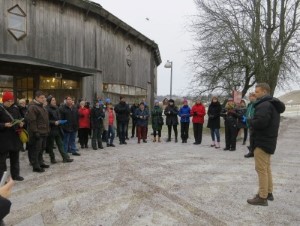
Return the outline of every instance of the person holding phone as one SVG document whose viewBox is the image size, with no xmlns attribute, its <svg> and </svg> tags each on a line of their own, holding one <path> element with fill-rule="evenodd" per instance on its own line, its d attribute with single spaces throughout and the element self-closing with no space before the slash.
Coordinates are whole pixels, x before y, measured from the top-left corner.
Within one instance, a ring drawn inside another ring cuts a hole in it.
<svg viewBox="0 0 300 226">
<path fill-rule="evenodd" d="M 10 162 L 10 173 L 13 180 L 21 181 L 25 179 L 20 175 L 19 153 L 22 147 L 22 143 L 21 142 L 18 134 L 18 130 L 23 127 L 24 123 L 20 120 L 21 116 L 18 107 L 14 103 L 14 97 L 13 92 L 9 91 L 5 91 L 2 96 L 2 100 L 3 104 L 0 105 L 0 145 L 1 143 L 0 150 L 0 177 L 1 179 L 3 174 L 7 169 L 7 163 L 6 165 L 7 156 L 9 156 Z M 20 121 L 14 125 L 13 121 L 17 119 Z"/>
<path fill-rule="evenodd" d="M 13 184 L 14 186 L 14 181 L 10 178 L 6 184 L 0 187 L 0 225 L 4 225 L 3 221 L 4 217 L 8 215 L 10 211 L 11 205 L 10 199 L 9 201 L 8 198 L 10 195 L 12 190 Z"/>
</svg>

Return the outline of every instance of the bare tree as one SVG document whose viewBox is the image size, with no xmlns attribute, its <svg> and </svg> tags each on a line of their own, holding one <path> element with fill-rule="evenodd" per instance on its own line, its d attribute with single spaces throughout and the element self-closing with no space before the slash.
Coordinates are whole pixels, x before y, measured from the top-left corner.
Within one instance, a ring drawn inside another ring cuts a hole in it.
<svg viewBox="0 0 300 226">
<path fill-rule="evenodd" d="M 300 43 L 299 39 L 300 31 L 300 0 L 194 0 L 199 12 L 192 22 L 190 28 L 194 35 L 196 43 L 194 49 L 191 59 L 192 66 L 195 73 L 192 81 L 194 94 L 198 94 L 215 91 L 231 92 L 234 88 L 241 87 L 243 96 L 247 93 L 248 89 L 252 87 L 256 82 L 267 82 L 270 86 L 273 93 L 279 81 L 286 81 L 290 79 L 293 71 L 299 67 Z"/>
</svg>

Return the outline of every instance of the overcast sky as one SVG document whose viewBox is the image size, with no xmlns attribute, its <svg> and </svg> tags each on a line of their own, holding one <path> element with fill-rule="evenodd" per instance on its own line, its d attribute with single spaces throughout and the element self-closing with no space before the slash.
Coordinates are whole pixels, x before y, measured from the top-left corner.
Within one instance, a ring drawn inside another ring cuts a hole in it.
<svg viewBox="0 0 300 226">
<path fill-rule="evenodd" d="M 189 69 L 186 65 L 186 59 L 188 55 L 188 50 L 191 49 L 192 44 L 191 35 L 186 30 L 186 26 L 188 22 L 188 17 L 196 13 L 195 6 L 193 0 L 176 0 L 121 0 L 91 0 L 98 3 L 99 3 L 102 7 L 140 32 L 158 44 L 161 54 L 162 62 L 158 69 L 158 95 L 165 95 L 170 93 L 170 69 L 164 68 L 164 65 L 167 60 L 173 61 L 173 94 L 177 94 L 184 95 L 190 79 Z"/>
</svg>

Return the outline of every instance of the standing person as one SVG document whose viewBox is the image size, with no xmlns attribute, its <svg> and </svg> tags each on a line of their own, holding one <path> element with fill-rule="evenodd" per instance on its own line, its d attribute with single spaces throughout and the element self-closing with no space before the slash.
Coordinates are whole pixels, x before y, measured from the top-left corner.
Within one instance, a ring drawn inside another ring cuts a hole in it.
<svg viewBox="0 0 300 226">
<path fill-rule="evenodd" d="M 119 104 L 116 105 L 114 110 L 115 110 L 117 118 L 117 122 L 119 135 L 120 145 L 125 144 L 127 144 L 125 140 L 126 138 L 126 132 L 128 128 L 127 127 L 129 119 L 130 111 L 128 104 L 125 102 L 125 98 L 122 96 L 120 96 L 120 100 Z"/>
<path fill-rule="evenodd" d="M 249 150 L 248 154 L 244 155 L 245 159 L 246 158 L 254 157 L 253 140 L 252 132 L 252 128 L 250 128 L 249 121 L 247 119 L 252 119 L 254 115 L 255 110 L 254 107 L 254 103 L 256 102 L 256 98 L 255 93 L 250 93 L 249 96 L 250 103 L 248 104 L 245 118 L 246 118 L 246 123 L 247 127 L 249 130 L 249 137 L 250 143 L 248 147 L 247 145 L 248 150 Z"/>
<path fill-rule="evenodd" d="M 10 171 L 11 175 L 14 180 L 21 181 L 25 179 L 20 175 L 19 153 L 22 146 L 17 130 L 23 127 L 24 123 L 23 122 L 13 125 L 13 119 L 22 119 L 18 107 L 14 103 L 14 97 L 13 93 L 9 91 L 4 91 L 2 98 L 3 105 L 0 105 L 0 178 L 2 178 L 3 173 L 7 170 L 7 166 L 6 162 L 8 154 L 9 155 L 10 161 Z"/>
<path fill-rule="evenodd" d="M 91 111 L 91 118 L 92 136 L 92 146 L 93 150 L 97 150 L 97 147 L 101 149 L 103 149 L 102 141 L 103 127 L 103 122 L 105 115 L 102 108 L 99 103 L 100 102 L 96 102 L 94 106 Z"/>
<path fill-rule="evenodd" d="M 108 103 L 106 108 L 104 122 L 104 128 L 107 132 L 107 136 L 106 140 L 107 144 L 107 147 L 115 147 L 115 145 L 113 143 L 115 135 L 116 123 L 116 115 L 114 111 L 113 107 L 111 103 Z"/>
<path fill-rule="evenodd" d="M 0 225 L 3 226 L 5 225 L 3 221 L 4 217 L 8 215 L 10 211 L 11 206 L 11 202 L 8 199 L 11 194 L 12 188 L 14 184 L 14 182 L 10 177 L 10 179 L 4 186 L 0 187 Z"/>
<path fill-rule="evenodd" d="M 137 102 L 136 100 L 132 106 L 131 106 L 130 110 L 130 114 L 132 121 L 132 127 L 131 138 L 134 138 L 135 133 L 136 129 L 136 123 L 135 112 L 139 107 Z"/>
<path fill-rule="evenodd" d="M 271 155 L 275 152 L 278 134 L 280 123 L 280 114 L 285 111 L 285 105 L 279 100 L 270 96 L 270 86 L 266 83 L 257 83 L 255 90 L 255 94 L 257 98 L 257 102 L 254 104 L 255 112 L 253 118 L 249 120 L 249 124 L 252 129 L 253 134 L 254 147 L 253 145 L 254 151 L 255 168 L 258 175 L 259 183 L 259 187 L 258 194 L 252 199 L 248 199 L 247 202 L 252 205 L 257 205 L 268 206 L 268 200 L 273 201 L 274 199 L 273 194 L 273 183 L 271 169 Z"/>
<path fill-rule="evenodd" d="M 71 96 L 66 96 L 65 100 L 65 104 L 60 107 L 59 110 L 61 117 L 62 120 L 67 120 L 67 123 L 63 124 L 62 126 L 64 134 L 64 140 L 63 138 L 64 148 L 65 152 L 68 152 L 75 156 L 80 156 L 77 149 L 75 139 L 76 141 L 76 134 L 78 130 L 78 111 L 76 107 L 75 107 L 73 103 L 74 103 Z"/>
<path fill-rule="evenodd" d="M 43 158 L 43 152 L 46 148 L 47 137 L 50 131 L 49 124 L 49 119 L 47 110 L 43 107 L 46 101 L 45 94 L 41 91 L 37 91 L 35 94 L 35 98 L 29 105 L 26 120 L 28 124 L 27 126 L 29 135 L 29 148 L 28 152 L 31 159 L 30 161 L 33 167 L 33 171 L 41 173 L 45 171 L 44 168 L 49 168 L 49 165 L 45 164 Z"/>
<path fill-rule="evenodd" d="M 247 108 L 246 109 L 246 104 L 245 100 L 241 100 L 240 104 L 237 107 L 236 111 L 238 115 L 237 129 L 238 129 L 237 133 L 237 137 L 242 128 L 243 130 L 243 136 L 244 134 L 243 141 L 243 145 L 245 145 L 247 140 L 248 134 L 248 129 L 245 121 L 243 120 L 246 114 Z"/>
<path fill-rule="evenodd" d="M 181 121 L 181 135 L 182 143 L 187 143 L 187 140 L 189 136 L 189 132 L 190 116 L 191 116 L 190 113 L 191 110 L 189 106 L 188 105 L 188 101 L 186 100 L 183 101 L 183 106 L 181 107 L 179 111 L 179 115 L 181 118 L 180 123 Z"/>
<path fill-rule="evenodd" d="M 196 101 L 195 105 L 193 106 L 191 111 L 191 115 L 193 118 L 192 120 L 193 124 L 193 128 L 195 141 L 194 144 L 197 145 L 201 144 L 202 142 L 202 133 L 203 129 L 204 117 L 206 115 L 206 111 L 204 106 L 201 102 L 201 97 L 199 97 Z"/>
<path fill-rule="evenodd" d="M 236 149 L 236 144 L 237 124 L 237 119 L 239 116 L 236 112 L 235 103 L 234 103 L 232 98 L 230 98 L 226 104 L 225 107 L 225 111 L 227 111 L 223 114 L 225 122 L 225 142 L 226 144 L 224 149 L 222 150 L 226 151 L 228 150 L 232 151 L 235 151 Z"/>
<path fill-rule="evenodd" d="M 47 139 L 47 145 L 46 150 L 50 157 L 51 161 L 52 165 L 53 164 L 57 163 L 53 149 L 54 143 L 55 142 L 62 157 L 64 163 L 72 162 L 74 160 L 70 158 L 68 154 L 64 149 L 63 141 L 62 140 L 63 134 L 61 126 L 61 124 L 66 123 L 68 123 L 61 120 L 60 121 L 59 110 L 57 106 L 56 100 L 53 96 L 49 95 L 47 98 L 48 105 L 46 107 L 48 114 L 50 126 L 50 131 L 49 135 Z"/>
<path fill-rule="evenodd" d="M 159 105 L 159 101 L 155 99 L 154 106 L 151 112 L 152 122 L 153 133 L 154 137 L 153 142 L 156 142 L 156 134 L 158 137 L 157 141 L 160 142 L 161 142 L 161 132 L 163 123 L 164 123 L 162 115 L 163 110 L 162 109 Z"/>
<path fill-rule="evenodd" d="M 84 148 L 88 148 L 88 144 L 90 129 L 90 121 L 91 111 L 89 107 L 90 106 L 85 104 L 88 102 L 82 101 L 80 103 L 80 108 L 78 109 L 79 123 L 78 135 L 80 144 L 82 149 Z"/>
<path fill-rule="evenodd" d="M 145 109 L 145 106 L 143 102 L 141 102 L 138 109 L 136 109 L 135 116 L 137 120 L 136 121 L 137 130 L 138 136 L 138 143 L 140 143 L 141 138 L 145 144 L 146 142 L 147 144 L 147 127 L 148 123 L 149 113 L 147 109 Z"/>
<path fill-rule="evenodd" d="M 220 148 L 220 134 L 219 130 L 220 128 L 220 117 L 222 109 L 221 105 L 216 96 L 214 96 L 211 101 L 211 103 L 209 106 L 207 114 L 208 114 L 208 122 L 207 127 L 210 128 L 211 135 L 212 141 L 211 147 Z"/>
<path fill-rule="evenodd" d="M 168 127 L 168 137 L 167 142 L 170 142 L 171 140 L 171 133 L 172 127 L 175 134 L 175 141 L 177 144 L 178 140 L 178 133 L 177 129 L 178 121 L 178 108 L 179 107 L 175 106 L 173 98 L 168 101 L 168 104 L 164 111 L 164 113 L 166 116 L 166 124 Z"/>
<path fill-rule="evenodd" d="M 20 99 L 18 103 L 18 107 L 20 112 L 21 118 L 24 118 L 25 120 L 25 115 L 26 115 L 28 108 L 27 110 L 26 101 L 25 99 Z M 26 149 L 27 151 L 27 142 L 26 144 L 26 148 L 24 149 L 24 147 L 22 143 L 21 151 L 24 152 L 25 152 L 25 150 Z M 24 122 L 24 124 L 23 128 L 26 129 L 27 129 L 26 124 L 26 122 Z"/>
</svg>

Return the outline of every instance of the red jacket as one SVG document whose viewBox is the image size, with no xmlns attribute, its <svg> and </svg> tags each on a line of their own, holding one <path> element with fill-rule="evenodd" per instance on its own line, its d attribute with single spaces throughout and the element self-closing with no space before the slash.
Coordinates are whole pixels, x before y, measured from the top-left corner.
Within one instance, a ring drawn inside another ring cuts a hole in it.
<svg viewBox="0 0 300 226">
<path fill-rule="evenodd" d="M 91 110 L 88 108 L 87 108 L 83 107 L 85 108 L 81 108 L 78 110 L 79 118 L 79 128 L 90 128 L 90 118 Z"/>
<path fill-rule="evenodd" d="M 204 116 L 206 115 L 206 111 L 204 105 L 203 106 L 200 102 L 200 104 L 196 104 L 192 107 L 191 112 L 191 116 L 193 116 L 192 122 L 195 123 L 199 123 L 203 124 L 204 122 Z"/>
</svg>

